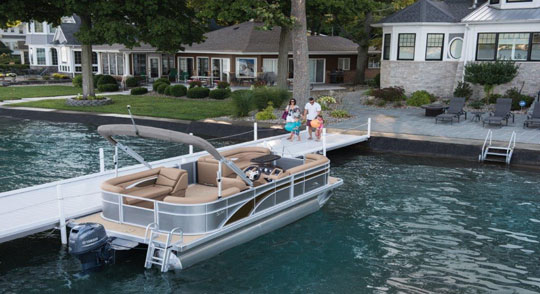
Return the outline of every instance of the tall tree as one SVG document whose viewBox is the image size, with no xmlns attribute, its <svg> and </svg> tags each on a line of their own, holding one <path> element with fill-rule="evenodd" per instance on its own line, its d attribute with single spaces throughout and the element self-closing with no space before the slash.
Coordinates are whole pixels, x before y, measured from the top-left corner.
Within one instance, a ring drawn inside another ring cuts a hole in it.
<svg viewBox="0 0 540 294">
<path fill-rule="evenodd" d="M 81 28 L 76 34 L 82 48 L 83 97 L 94 96 L 94 89 L 92 75 L 92 45 L 118 43 L 130 47 L 136 46 L 143 42 L 155 47 L 160 51 L 175 52 L 186 44 L 201 41 L 204 30 L 203 24 L 197 19 L 193 8 L 187 5 L 187 0 L 58 0 L 54 1 L 44 0 L 21 1 L 17 0 L 4 0 L 0 6 L 0 24 L 6 24 L 18 20 L 27 22 L 32 20 L 45 21 L 54 25 L 59 25 L 63 16 L 78 15 L 81 19 Z"/>
<path fill-rule="evenodd" d="M 305 0 L 292 0 L 291 7 L 291 15 L 295 20 L 292 30 L 293 64 L 294 62 L 293 83 L 293 97 L 297 100 L 299 105 L 302 105 L 306 103 L 310 93 L 308 70 L 308 62 L 309 58 L 308 53 L 307 27 L 306 14 L 306 5 Z"/>
</svg>

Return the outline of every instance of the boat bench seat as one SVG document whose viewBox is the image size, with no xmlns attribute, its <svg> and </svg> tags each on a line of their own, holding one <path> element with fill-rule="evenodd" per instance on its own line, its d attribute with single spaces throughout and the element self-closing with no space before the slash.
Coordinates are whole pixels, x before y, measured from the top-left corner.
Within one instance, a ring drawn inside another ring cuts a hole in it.
<svg viewBox="0 0 540 294">
<path fill-rule="evenodd" d="M 322 155 L 316 154 L 306 154 L 305 157 L 305 163 L 301 165 L 291 168 L 282 173 L 279 178 L 282 178 L 292 174 L 298 173 L 314 167 L 322 165 L 327 163 L 330 160 L 328 158 Z"/>
<path fill-rule="evenodd" d="M 153 169 L 114 178 L 107 180 L 101 185 L 101 189 L 105 191 L 156 200 L 163 200 L 166 196 L 171 195 L 178 197 L 184 197 L 188 186 L 188 175 L 187 171 L 175 168 L 158 167 Z M 124 197 L 124 203 L 132 205 L 144 201 L 134 198 Z"/>
<path fill-rule="evenodd" d="M 197 184 L 193 184 L 188 186 L 185 197 L 169 196 L 165 197 L 163 201 L 165 202 L 179 204 L 199 204 L 212 202 L 218 200 L 218 188 L 211 186 Z M 227 197 L 238 193 L 242 190 L 236 187 L 230 187 L 226 189 L 222 189 L 222 197 Z"/>
<path fill-rule="evenodd" d="M 270 150 L 268 148 L 260 147 L 242 147 L 220 152 L 220 154 L 231 161 L 241 169 L 243 169 L 253 164 L 251 160 L 258 157 L 270 154 Z M 218 161 L 210 155 L 200 157 L 197 161 L 197 183 L 207 185 L 216 186 L 217 184 L 216 180 L 218 168 Z M 236 174 L 230 169 L 224 165 L 222 167 L 222 178 L 235 178 Z"/>
</svg>

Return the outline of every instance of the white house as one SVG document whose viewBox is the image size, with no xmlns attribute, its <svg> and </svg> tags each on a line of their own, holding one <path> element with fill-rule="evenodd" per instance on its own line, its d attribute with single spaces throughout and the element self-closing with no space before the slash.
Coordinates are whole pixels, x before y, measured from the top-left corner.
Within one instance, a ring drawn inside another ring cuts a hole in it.
<svg viewBox="0 0 540 294">
<path fill-rule="evenodd" d="M 54 72 L 57 65 L 57 52 L 53 49 L 52 41 L 56 28 L 45 22 L 33 22 L 26 23 L 26 45 L 28 46 L 30 67 L 34 69 L 46 69 L 48 68 Z"/>
<path fill-rule="evenodd" d="M 26 23 L 20 23 L 20 24 L 4 29 L 0 29 L 0 41 L 8 48 L 12 51 L 12 55 L 20 56 L 22 64 L 27 63 L 28 57 L 28 49 L 25 43 L 26 39 L 27 27 Z"/>
<path fill-rule="evenodd" d="M 465 63 L 479 61 L 514 60 L 520 66 L 519 75 L 510 83 L 496 87 L 495 92 L 501 93 L 511 87 L 523 88 L 523 93 L 535 95 L 540 89 L 540 0 L 489 0 L 489 2 L 469 0 L 421 0 L 400 11 L 393 14 L 373 26 L 383 28 L 383 51 L 381 63 L 381 87 L 402 86 L 408 93 L 418 90 L 424 90 L 449 98 L 458 82 L 463 80 Z"/>
</svg>

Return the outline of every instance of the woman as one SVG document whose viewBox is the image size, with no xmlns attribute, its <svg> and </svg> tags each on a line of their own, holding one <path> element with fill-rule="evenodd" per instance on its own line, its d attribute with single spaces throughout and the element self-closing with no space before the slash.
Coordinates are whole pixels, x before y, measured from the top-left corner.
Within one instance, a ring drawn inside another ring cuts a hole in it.
<svg viewBox="0 0 540 294">
<path fill-rule="evenodd" d="M 294 98 L 290 100 L 285 110 L 287 113 L 286 121 L 287 123 L 291 122 L 295 122 L 295 118 L 300 116 L 300 109 L 297 105 L 296 101 Z"/>
</svg>

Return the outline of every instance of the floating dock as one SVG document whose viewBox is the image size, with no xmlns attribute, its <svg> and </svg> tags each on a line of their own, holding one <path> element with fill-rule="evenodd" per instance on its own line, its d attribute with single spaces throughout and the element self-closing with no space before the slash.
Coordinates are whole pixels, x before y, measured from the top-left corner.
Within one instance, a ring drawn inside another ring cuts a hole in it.
<svg viewBox="0 0 540 294">
<path fill-rule="evenodd" d="M 0 243 L 15 239 L 54 228 L 59 227 L 62 233 L 62 242 L 66 243 L 65 223 L 71 219 L 95 213 L 101 211 L 101 194 L 100 187 L 101 183 L 115 176 L 116 170 L 103 170 L 103 157 L 101 157 L 102 163 L 102 172 L 25 188 L 0 193 Z M 370 134 L 370 118 L 368 123 L 355 128 L 366 126 L 366 135 L 354 135 L 343 132 L 334 132 L 326 134 L 326 129 L 321 141 L 307 140 L 307 131 L 301 131 L 302 141 L 288 141 L 288 134 L 261 139 L 257 139 L 257 132 L 255 127 L 253 141 L 218 148 L 219 151 L 224 151 L 232 148 L 254 146 L 267 147 L 277 154 L 296 157 L 318 152 L 325 154 L 327 150 L 333 150 L 369 140 Z M 193 157 L 198 158 L 207 152 L 198 152 L 152 162 L 151 166 L 157 166 L 174 167 Z M 118 169 L 118 176 L 146 170 L 145 166 L 139 164 Z"/>
</svg>

